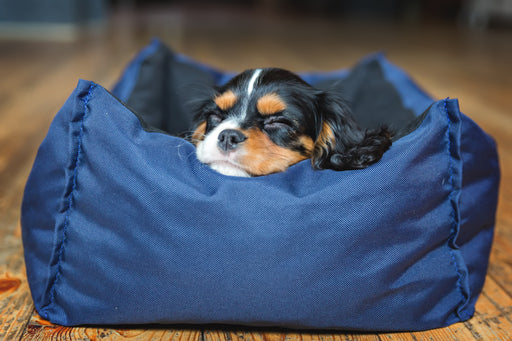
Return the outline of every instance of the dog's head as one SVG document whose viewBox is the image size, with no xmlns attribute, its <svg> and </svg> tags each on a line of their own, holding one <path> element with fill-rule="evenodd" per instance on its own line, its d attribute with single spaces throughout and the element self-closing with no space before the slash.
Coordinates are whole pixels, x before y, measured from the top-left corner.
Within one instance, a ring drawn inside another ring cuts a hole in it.
<svg viewBox="0 0 512 341">
<path fill-rule="evenodd" d="M 283 171 L 295 163 L 310 158 L 314 168 L 342 170 L 363 168 L 378 161 L 391 144 L 390 135 L 386 129 L 371 131 L 365 131 L 357 125 L 344 101 L 336 95 L 316 89 L 291 72 L 275 68 L 247 70 L 235 77 L 213 95 L 200 103 L 198 112 L 195 117 L 197 125 L 191 139 L 196 146 L 198 159 L 222 174 L 237 176 L 258 176 Z"/>
</svg>

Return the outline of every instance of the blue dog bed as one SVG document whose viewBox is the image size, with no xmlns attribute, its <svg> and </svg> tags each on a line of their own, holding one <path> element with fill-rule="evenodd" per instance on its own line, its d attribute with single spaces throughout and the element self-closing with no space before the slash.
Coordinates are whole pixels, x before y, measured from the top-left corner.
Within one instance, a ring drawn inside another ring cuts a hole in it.
<svg viewBox="0 0 512 341">
<path fill-rule="evenodd" d="M 315 171 L 307 159 L 284 172 L 255 178 L 239 178 L 220 175 L 195 159 L 195 147 L 178 135 L 189 130 L 191 122 L 186 102 L 194 97 L 189 84 L 221 84 L 232 76 L 175 54 L 156 39 L 133 60 L 112 93 L 92 82 L 82 80 L 56 116 L 40 148 L 26 186 L 22 209 L 22 229 L 28 279 L 37 312 L 44 318 L 61 325 L 176 324 L 218 324 L 368 331 L 412 331 L 441 327 L 469 319 L 484 282 L 493 234 L 499 177 L 499 168 L 494 141 L 459 110 L 457 99 L 433 100 L 418 88 L 407 75 L 380 55 L 365 58 L 352 69 L 334 72 L 303 74 L 305 80 L 321 88 L 343 88 L 361 125 L 370 127 L 386 121 L 398 131 L 392 146 L 379 162 L 363 170 L 337 172 L 330 170 Z"/>
</svg>

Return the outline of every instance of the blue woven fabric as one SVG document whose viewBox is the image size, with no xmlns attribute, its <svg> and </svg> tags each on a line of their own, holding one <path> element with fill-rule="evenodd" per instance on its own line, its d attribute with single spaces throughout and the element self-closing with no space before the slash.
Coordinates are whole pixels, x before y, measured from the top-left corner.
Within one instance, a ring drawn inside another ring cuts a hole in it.
<svg viewBox="0 0 512 341">
<path fill-rule="evenodd" d="M 26 187 L 22 210 L 22 228 L 28 279 L 37 311 L 42 317 L 61 325 L 168 323 L 212 323 L 299 328 L 321 328 L 366 331 L 420 330 L 441 327 L 470 318 L 485 278 L 493 232 L 499 176 L 495 142 L 459 110 L 457 100 L 431 101 L 404 73 L 381 57 L 377 56 L 387 78 L 404 98 L 404 103 L 418 114 L 429 111 L 418 129 L 396 141 L 380 162 L 360 171 L 314 171 L 309 161 L 300 162 L 282 173 L 254 178 L 239 178 L 220 175 L 196 159 L 194 146 L 179 137 L 143 130 L 139 118 L 106 90 L 93 82 L 81 81 L 55 118 L 38 153 Z M 131 84 L 117 86 L 126 94 Z M 133 83 L 136 72 L 122 81 Z"/>
</svg>

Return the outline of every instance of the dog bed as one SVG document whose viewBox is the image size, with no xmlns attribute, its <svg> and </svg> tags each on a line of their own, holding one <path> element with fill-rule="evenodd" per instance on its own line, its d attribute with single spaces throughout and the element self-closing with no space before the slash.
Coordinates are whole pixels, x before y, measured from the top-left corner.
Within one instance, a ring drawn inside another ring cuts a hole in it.
<svg viewBox="0 0 512 341">
<path fill-rule="evenodd" d="M 441 327 L 470 318 L 484 282 L 493 234 L 499 177 L 499 168 L 494 141 L 460 111 L 456 99 L 433 100 L 415 85 L 408 75 L 379 55 L 368 56 L 351 69 L 325 73 L 304 73 L 303 79 L 321 88 L 343 89 L 360 123 L 368 128 L 385 122 L 398 132 L 392 146 L 379 162 L 365 169 L 349 171 L 314 170 L 307 159 L 280 173 L 248 179 L 220 175 L 196 159 L 194 146 L 179 136 L 192 126 L 186 103 L 193 99 L 198 84 L 221 84 L 233 76 L 175 54 L 156 39 L 138 54 L 125 71 L 112 93 L 93 82 L 82 80 L 56 116 L 38 152 L 26 186 L 22 207 L 22 228 L 27 274 L 35 307 L 42 317 L 60 325 L 185 324 L 212 324 L 364 331 L 412 331 Z"/>
</svg>

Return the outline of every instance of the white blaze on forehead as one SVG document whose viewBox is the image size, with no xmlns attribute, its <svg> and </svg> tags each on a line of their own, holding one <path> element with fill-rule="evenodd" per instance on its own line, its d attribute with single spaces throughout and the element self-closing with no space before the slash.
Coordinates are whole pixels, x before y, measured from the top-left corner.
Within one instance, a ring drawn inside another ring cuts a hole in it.
<svg viewBox="0 0 512 341">
<path fill-rule="evenodd" d="M 253 74 L 248 84 L 247 92 L 249 96 L 251 94 L 254 88 L 254 85 L 257 79 L 261 73 L 262 70 L 260 69 L 256 69 Z"/>
<path fill-rule="evenodd" d="M 242 107 L 240 111 L 240 118 L 239 116 L 240 121 L 242 121 L 246 118 L 247 110 L 248 110 L 249 98 L 254 89 L 254 86 L 258 78 L 262 71 L 262 69 L 256 69 L 253 73 L 248 83 L 247 88 L 247 94 L 243 99 L 242 103 Z"/>
</svg>

